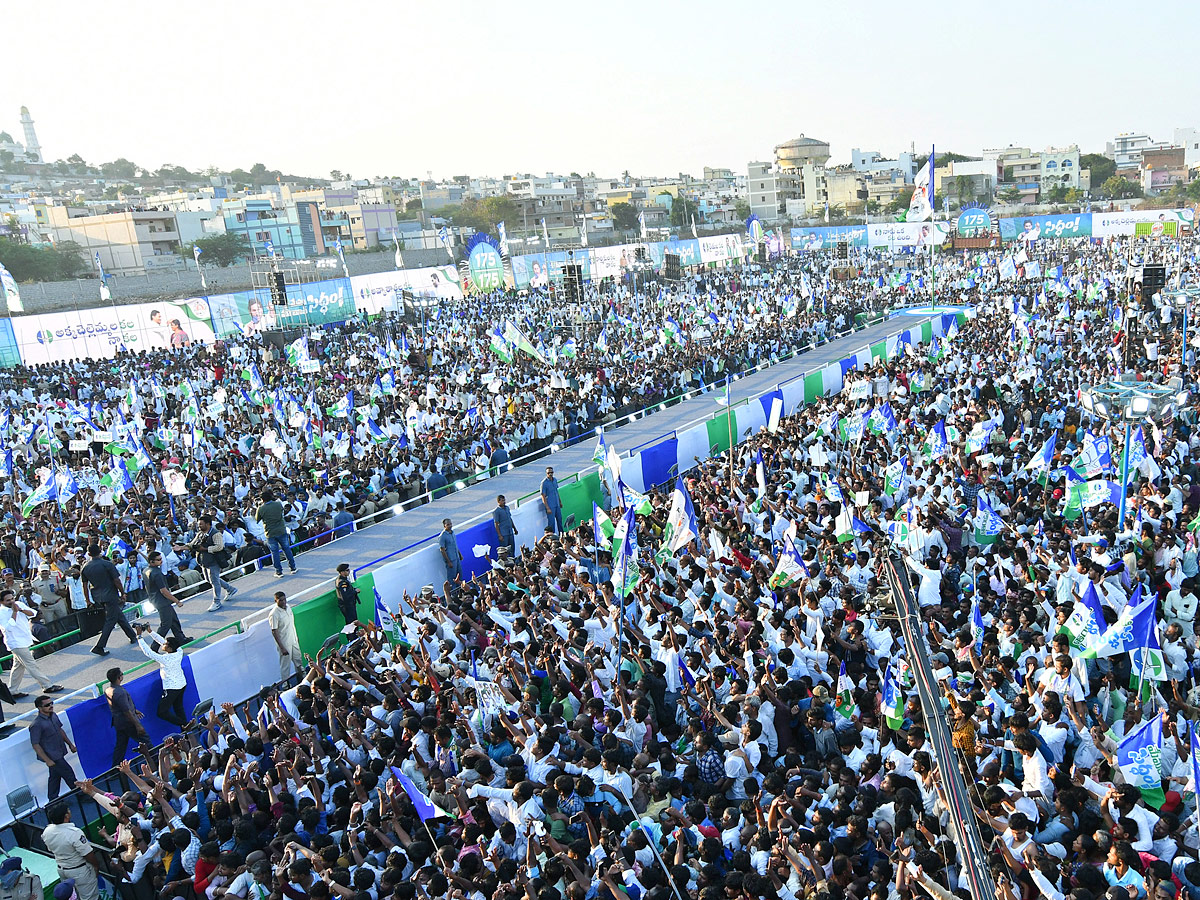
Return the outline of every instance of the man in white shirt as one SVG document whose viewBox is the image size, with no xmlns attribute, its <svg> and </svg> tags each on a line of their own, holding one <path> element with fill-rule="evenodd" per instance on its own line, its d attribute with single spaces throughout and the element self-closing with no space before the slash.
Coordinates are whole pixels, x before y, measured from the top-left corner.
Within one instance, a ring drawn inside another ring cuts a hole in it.
<svg viewBox="0 0 1200 900">
<path fill-rule="evenodd" d="M 56 693 L 65 690 L 62 685 L 55 684 L 45 674 L 34 660 L 31 650 L 34 640 L 32 632 L 32 621 L 36 613 L 33 609 L 17 600 L 15 592 L 6 589 L 0 596 L 0 627 L 3 631 L 5 643 L 14 658 L 9 678 L 8 686 L 15 700 L 27 697 L 27 693 L 18 690 L 26 672 L 37 681 L 45 693 Z"/>
<path fill-rule="evenodd" d="M 291 674 L 293 666 L 298 673 L 303 667 L 303 658 L 298 642 L 294 621 L 294 611 L 288 606 L 286 595 L 282 590 L 274 593 L 274 602 L 269 615 L 269 626 L 279 654 L 281 680 L 286 680 Z"/>
<path fill-rule="evenodd" d="M 136 628 L 138 635 L 138 645 L 146 656 L 159 664 L 162 683 L 162 696 L 159 701 L 156 713 L 160 719 L 181 728 L 188 722 L 183 703 L 183 696 L 187 683 L 183 668 L 184 653 L 177 643 L 175 636 L 163 637 L 153 632 L 149 625 L 139 624 Z M 147 635 L 157 644 L 162 645 L 162 653 L 152 649 L 146 642 Z"/>
</svg>

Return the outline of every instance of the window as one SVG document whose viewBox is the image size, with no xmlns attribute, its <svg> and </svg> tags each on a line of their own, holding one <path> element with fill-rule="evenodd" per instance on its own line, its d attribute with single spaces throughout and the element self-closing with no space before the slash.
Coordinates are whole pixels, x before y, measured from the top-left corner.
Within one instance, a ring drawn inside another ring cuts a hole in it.
<svg viewBox="0 0 1200 900">
<path fill-rule="evenodd" d="M 1045 169 L 1054 169 L 1058 167 L 1057 161 L 1052 160 L 1048 160 L 1045 164 Z"/>
<path fill-rule="evenodd" d="M 1069 168 L 1073 166 L 1072 160 L 1068 159 L 1062 161 L 1062 168 Z"/>
</svg>

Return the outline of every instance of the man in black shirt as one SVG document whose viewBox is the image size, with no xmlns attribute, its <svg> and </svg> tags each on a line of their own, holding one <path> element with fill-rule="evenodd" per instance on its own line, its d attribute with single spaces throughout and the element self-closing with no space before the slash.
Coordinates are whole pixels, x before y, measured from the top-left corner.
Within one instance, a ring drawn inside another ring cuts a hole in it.
<svg viewBox="0 0 1200 900">
<path fill-rule="evenodd" d="M 169 589 L 165 576 L 161 570 L 162 554 L 157 551 L 152 551 L 148 559 L 149 563 L 144 576 L 146 591 L 159 615 L 160 625 L 157 633 L 163 638 L 170 634 L 175 637 L 178 647 L 190 643 L 192 639 L 184 634 L 179 618 L 174 608 L 182 603 Z"/>
<path fill-rule="evenodd" d="M 357 606 L 359 598 L 358 592 L 350 578 L 351 567 L 348 563 L 342 563 L 337 566 L 337 576 L 335 580 L 335 587 L 338 609 L 342 614 L 347 625 L 357 622 Z"/>
<path fill-rule="evenodd" d="M 93 543 L 87 548 L 91 560 L 82 567 L 81 574 L 85 596 L 88 602 L 103 605 L 106 614 L 104 625 L 97 643 L 90 651 L 101 656 L 109 655 L 105 647 L 114 627 L 120 625 L 132 644 L 136 644 L 136 636 L 125 616 L 122 605 L 125 595 L 120 573 L 111 560 L 102 557 L 100 545 Z"/>
<path fill-rule="evenodd" d="M 125 757 L 129 742 L 136 741 L 142 753 L 149 761 L 152 750 L 148 735 L 140 721 L 144 715 L 136 709 L 130 693 L 122 686 L 123 676 L 122 670 L 118 667 L 108 670 L 107 677 L 109 683 L 104 690 L 106 701 L 110 707 L 111 721 L 116 733 L 116 740 L 111 764 L 116 767 Z"/>
</svg>

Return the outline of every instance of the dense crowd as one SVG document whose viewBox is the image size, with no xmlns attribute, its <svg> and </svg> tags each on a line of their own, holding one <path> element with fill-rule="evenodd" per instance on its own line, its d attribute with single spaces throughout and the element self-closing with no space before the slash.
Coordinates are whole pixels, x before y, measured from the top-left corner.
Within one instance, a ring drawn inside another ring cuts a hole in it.
<svg viewBox="0 0 1200 900">
<path fill-rule="evenodd" d="M 851 376 L 846 392 L 807 407 L 648 496 L 634 493 L 606 468 L 613 504 L 597 523 L 543 538 L 482 579 L 448 584 L 444 597 L 384 597 L 396 619 L 349 627 L 345 646 L 307 660 L 299 684 L 265 692 L 258 711 L 227 706 L 167 744 L 147 766 L 124 766 L 130 791 L 96 799 L 118 819 L 111 843 L 130 879 L 149 880 L 162 896 L 466 898 L 484 900 L 895 898 L 969 896 L 940 773 L 955 766 L 964 772 L 997 894 L 1005 900 L 1200 897 L 1191 725 L 1200 704 L 1194 673 L 1197 550 L 1192 524 L 1200 507 L 1200 437 L 1190 408 L 1138 432 L 1123 532 L 1112 492 L 1081 491 L 1076 484 L 1114 479 L 1124 435 L 1081 411 L 1078 390 L 1123 369 L 1124 324 L 1138 318 L 1135 368 L 1150 381 L 1186 374 L 1172 311 L 1157 297 L 1135 312 L 1126 305 L 1131 246 L 1085 247 L 1054 282 L 978 282 L 975 314 L 945 338 Z M 906 558 L 953 737 L 955 759 L 935 758 L 903 641 L 876 567 L 889 552 Z M 860 381 L 869 383 L 867 400 L 848 399 Z"/>
<path fill-rule="evenodd" d="M 150 550 L 163 553 L 163 574 L 171 590 L 202 587 L 217 555 L 227 576 L 250 570 L 269 553 L 267 526 L 258 515 L 265 490 L 283 504 L 289 544 L 302 551 L 391 516 L 396 509 L 448 491 L 463 478 L 484 476 L 552 444 L 572 441 L 599 425 L 702 389 L 733 373 L 789 355 L 852 325 L 869 304 L 820 275 L 781 265 L 764 271 L 752 267 L 674 285 L 643 284 L 590 293 L 572 308 L 541 290 L 444 301 L 434 319 L 408 324 L 393 316 L 315 330 L 287 344 L 273 344 L 254 328 L 219 343 L 6 370 L 0 377 L 0 501 L 9 522 L 0 541 L 0 559 L 23 603 L 39 613 L 33 625 L 37 640 L 72 631 L 89 602 L 81 576 L 90 542 L 117 562 L 124 594 L 141 597 Z M 218 554 L 205 553 L 200 517 L 210 516 Z"/>
</svg>

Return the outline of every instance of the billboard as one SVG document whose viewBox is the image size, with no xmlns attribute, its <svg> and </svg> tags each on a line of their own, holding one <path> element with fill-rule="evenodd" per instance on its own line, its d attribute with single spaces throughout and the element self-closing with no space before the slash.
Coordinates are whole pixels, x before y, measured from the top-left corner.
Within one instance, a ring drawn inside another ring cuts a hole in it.
<svg viewBox="0 0 1200 900">
<path fill-rule="evenodd" d="M 958 234 L 967 237 L 985 233 L 991 229 L 992 219 L 988 209 L 976 206 L 970 206 L 962 209 L 956 220 L 956 230 Z"/>
<path fill-rule="evenodd" d="M 1163 221 L 1145 222 L 1136 223 L 1134 235 L 1144 237 L 1176 237 L 1178 233 L 1178 223 L 1172 219 Z"/>
<path fill-rule="evenodd" d="M 893 249 L 913 247 L 918 249 L 931 246 L 938 246 L 945 242 L 949 234 L 950 222 L 894 222 L 867 225 L 867 239 L 870 247 L 887 247 Z"/>
<path fill-rule="evenodd" d="M 352 276 L 350 280 L 356 309 L 373 315 L 383 311 L 400 311 L 400 292 L 407 290 L 418 296 L 435 296 L 447 299 L 462 298 L 462 293 L 457 269 L 451 265 L 421 268 Z"/>
<path fill-rule="evenodd" d="M 839 243 L 845 242 L 854 247 L 868 247 L 868 228 L 864 226 L 836 226 L 791 228 L 791 247 L 798 250 L 813 251 L 835 249 Z"/>
<path fill-rule="evenodd" d="M 719 235 L 698 238 L 700 257 L 700 261 L 704 263 L 721 262 L 741 259 L 743 254 L 741 236 L 732 234 Z M 687 265 L 681 258 L 681 265 Z"/>
<path fill-rule="evenodd" d="M 192 342 L 212 343 L 215 338 L 207 298 L 193 298 L 173 303 L 148 303 L 80 310 L 74 312 L 14 317 L 11 321 L 14 335 L 23 362 L 28 365 L 84 358 L 110 358 L 122 349 L 136 351 L 161 349 Z"/>
<path fill-rule="evenodd" d="M 1095 237 L 1127 236 L 1136 234 L 1139 223 L 1174 222 L 1177 229 L 1193 227 L 1194 211 L 1188 207 L 1181 209 L 1162 209 L 1096 213 L 1092 213 L 1092 232 Z"/>
<path fill-rule="evenodd" d="M 1011 218 L 1003 218 L 999 220 L 1001 240 L 1006 241 L 1031 242 L 1044 239 L 1090 237 L 1092 233 L 1092 216 L 1088 214 L 1057 214 Z"/>
</svg>

